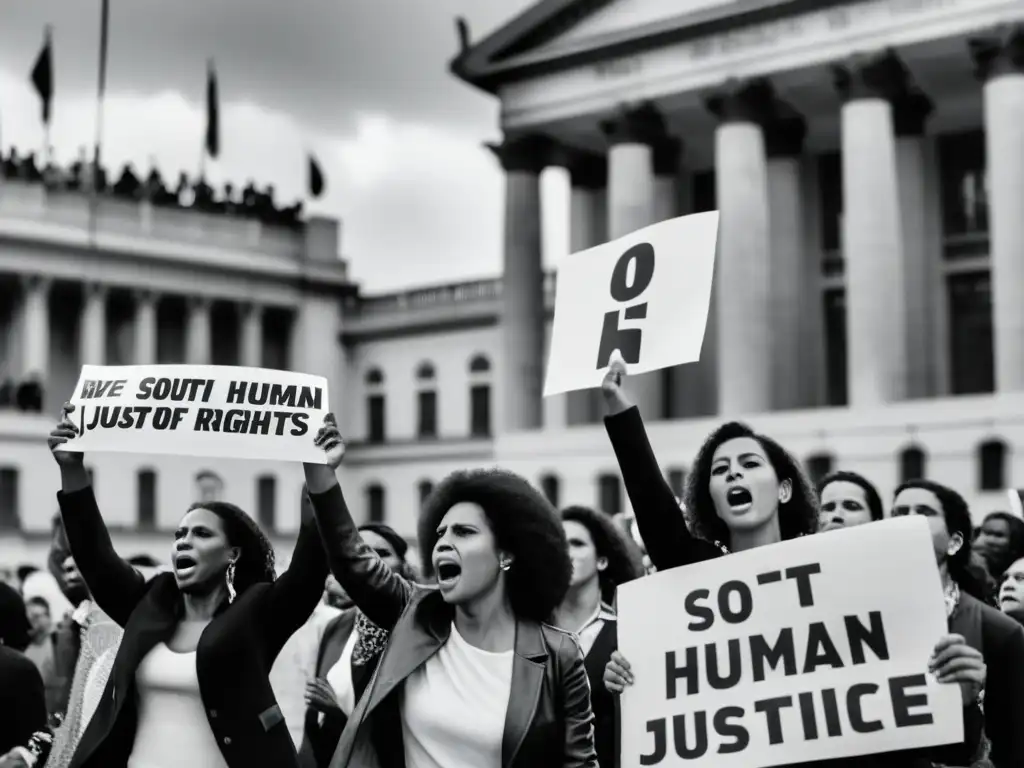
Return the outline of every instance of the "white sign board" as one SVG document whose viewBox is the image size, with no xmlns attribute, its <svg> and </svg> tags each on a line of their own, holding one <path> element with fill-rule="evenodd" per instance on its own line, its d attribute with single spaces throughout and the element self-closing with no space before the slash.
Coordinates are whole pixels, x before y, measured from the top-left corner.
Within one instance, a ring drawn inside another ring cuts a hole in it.
<svg viewBox="0 0 1024 768">
<path fill-rule="evenodd" d="M 797 539 L 667 571 L 622 585 L 618 592 L 618 648 L 631 665 L 635 681 L 621 696 L 621 765 L 677 768 L 703 760 L 717 768 L 759 768 L 955 743 L 964 739 L 960 686 L 938 683 L 926 668 L 935 644 L 948 633 L 944 599 L 926 520 L 917 515 Z"/>
<path fill-rule="evenodd" d="M 224 366 L 155 365 L 151 366 L 84 366 L 70 402 L 76 406 L 71 418 L 82 432 L 64 445 L 64 449 L 75 452 L 103 451 L 326 463 L 326 453 L 312 442 L 329 408 L 327 380 L 323 377 L 277 370 Z"/>
<path fill-rule="evenodd" d="M 619 349 L 632 375 L 699 360 L 710 303 L 719 217 L 718 212 L 707 212 L 664 221 L 605 244 L 567 256 L 558 264 L 555 306 L 544 392 L 544 396 L 599 386 L 608 367 L 611 353 Z"/>
</svg>

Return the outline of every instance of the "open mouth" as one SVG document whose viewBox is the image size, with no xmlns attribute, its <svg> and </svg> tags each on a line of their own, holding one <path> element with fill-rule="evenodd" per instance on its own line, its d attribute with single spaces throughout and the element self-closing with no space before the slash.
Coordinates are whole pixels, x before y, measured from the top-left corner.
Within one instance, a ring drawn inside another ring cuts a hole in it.
<svg viewBox="0 0 1024 768">
<path fill-rule="evenodd" d="M 439 586 L 451 585 L 456 581 L 461 573 L 461 568 L 458 564 L 450 562 L 444 562 L 438 564 L 436 571 Z"/>
<path fill-rule="evenodd" d="M 752 495 L 748 489 L 740 487 L 733 487 L 727 493 L 726 500 L 730 507 L 735 510 L 742 511 L 748 509 L 752 504 Z"/>
<path fill-rule="evenodd" d="M 175 559 L 175 570 L 180 574 L 190 571 L 196 567 L 197 563 L 195 559 L 187 555 L 181 555 Z"/>
</svg>

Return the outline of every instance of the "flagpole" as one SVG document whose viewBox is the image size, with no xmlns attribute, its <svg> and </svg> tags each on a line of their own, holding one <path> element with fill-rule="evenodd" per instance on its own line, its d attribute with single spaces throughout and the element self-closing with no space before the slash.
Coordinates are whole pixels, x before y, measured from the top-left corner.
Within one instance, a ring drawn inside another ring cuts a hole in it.
<svg viewBox="0 0 1024 768">
<path fill-rule="evenodd" d="M 101 150 L 103 138 L 104 120 L 104 107 L 107 67 L 109 18 L 109 0 L 101 0 L 100 39 L 98 73 L 98 78 L 94 151 L 92 178 L 92 187 L 90 194 L 89 239 L 91 247 L 96 248 L 96 234 L 98 207 L 98 184 L 101 165 Z"/>
</svg>

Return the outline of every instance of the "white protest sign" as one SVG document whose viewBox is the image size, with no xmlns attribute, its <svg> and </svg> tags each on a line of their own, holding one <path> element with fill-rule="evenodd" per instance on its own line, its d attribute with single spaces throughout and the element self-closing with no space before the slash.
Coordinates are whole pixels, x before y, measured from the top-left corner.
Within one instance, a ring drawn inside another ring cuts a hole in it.
<svg viewBox="0 0 1024 768">
<path fill-rule="evenodd" d="M 797 539 L 667 571 L 622 585 L 618 593 L 618 649 L 630 661 L 635 681 L 621 696 L 621 765 L 679 767 L 702 758 L 717 768 L 759 768 L 954 743 L 963 739 L 962 704 L 959 685 L 938 683 L 926 668 L 936 642 L 948 633 L 944 599 L 926 520 L 917 515 Z"/>
<path fill-rule="evenodd" d="M 82 430 L 79 436 L 65 444 L 65 450 L 82 452 L 103 451 L 326 463 L 326 454 L 312 442 L 329 408 L 327 380 L 323 377 L 277 370 L 225 366 L 156 365 L 152 366 L 84 366 L 70 402 L 76 406 L 71 419 Z"/>
<path fill-rule="evenodd" d="M 602 245 L 569 255 L 558 263 L 555 308 L 543 396 L 599 386 L 614 350 L 619 349 L 632 375 L 699 360 L 710 303 L 719 216 L 718 212 L 707 212 L 664 221 Z"/>
</svg>

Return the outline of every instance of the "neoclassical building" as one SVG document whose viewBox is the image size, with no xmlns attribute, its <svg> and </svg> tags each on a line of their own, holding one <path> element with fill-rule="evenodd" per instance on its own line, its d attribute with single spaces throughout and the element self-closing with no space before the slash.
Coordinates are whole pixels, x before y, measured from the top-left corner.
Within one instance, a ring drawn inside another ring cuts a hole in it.
<svg viewBox="0 0 1024 768">
<path fill-rule="evenodd" d="M 803 460 L 813 477 L 840 466 L 866 473 L 887 496 L 901 479 L 928 474 L 961 490 L 977 515 L 1008 507 L 1006 489 L 1024 486 L 1024 239 L 1024 8 L 1020 0 L 543 0 L 479 42 L 460 24 L 461 51 L 450 65 L 456 76 L 500 100 L 502 141 L 492 149 L 507 174 L 503 277 L 369 296 L 348 280 L 335 222 L 313 219 L 296 229 L 126 202 L 105 201 L 91 242 L 84 200 L 18 182 L 0 183 L 0 374 L 46 373 L 46 403 L 43 415 L 0 410 L 0 562 L 37 555 L 44 544 L 58 479 L 43 438 L 82 361 L 258 363 L 325 374 L 350 447 L 341 476 L 356 517 L 386 521 L 411 537 L 419 503 L 437 481 L 456 468 L 500 464 L 525 474 L 559 504 L 585 503 L 613 513 L 628 507 L 593 392 L 540 397 L 556 280 L 541 268 L 540 175 L 546 167 L 565 168 L 571 179 L 571 241 L 576 251 L 667 217 L 718 208 L 722 217 L 712 312 L 700 363 L 630 380 L 669 482 L 681 491 L 689 463 L 706 434 L 724 418 L 742 418 L 777 438 Z M 301 469 L 291 465 L 114 455 L 90 457 L 98 492 L 120 547 L 163 555 L 180 511 L 194 499 L 223 495 L 248 509 L 287 546 L 297 526 Z"/>
</svg>

